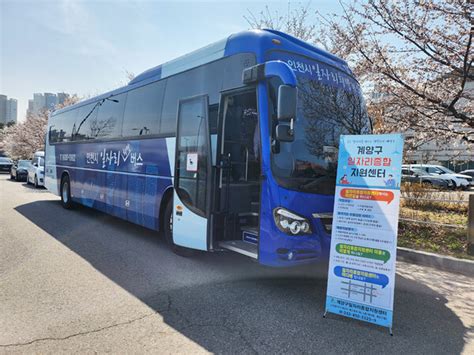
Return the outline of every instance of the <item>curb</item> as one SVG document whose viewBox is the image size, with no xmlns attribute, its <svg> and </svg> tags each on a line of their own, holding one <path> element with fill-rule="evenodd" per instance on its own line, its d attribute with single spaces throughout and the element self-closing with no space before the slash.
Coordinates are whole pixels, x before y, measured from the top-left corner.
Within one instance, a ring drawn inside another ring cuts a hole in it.
<svg viewBox="0 0 474 355">
<path fill-rule="evenodd" d="M 397 260 L 411 263 L 421 265 L 432 267 L 440 270 L 462 274 L 472 277 L 474 277 L 474 260 L 460 259 L 449 256 L 445 256 L 433 253 L 416 250 L 402 247 L 397 247 Z"/>
</svg>

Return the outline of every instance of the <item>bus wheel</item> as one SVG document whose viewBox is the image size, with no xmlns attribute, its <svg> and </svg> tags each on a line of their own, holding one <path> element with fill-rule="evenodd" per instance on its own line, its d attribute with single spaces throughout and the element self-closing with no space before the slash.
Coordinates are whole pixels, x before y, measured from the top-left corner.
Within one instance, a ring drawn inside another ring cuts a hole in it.
<svg viewBox="0 0 474 355">
<path fill-rule="evenodd" d="M 172 199 L 167 203 L 163 218 L 164 235 L 166 242 L 172 251 L 176 254 L 183 257 L 190 257 L 195 255 L 195 251 L 192 249 L 179 246 L 174 244 L 172 231 L 173 227 L 173 213 L 172 215 L 173 207 L 173 203 Z"/>
<path fill-rule="evenodd" d="M 70 186 L 70 180 L 68 175 L 66 175 L 62 178 L 61 183 L 61 190 L 60 188 L 61 202 L 62 206 L 66 209 L 72 209 L 74 205 L 71 197 Z"/>
</svg>

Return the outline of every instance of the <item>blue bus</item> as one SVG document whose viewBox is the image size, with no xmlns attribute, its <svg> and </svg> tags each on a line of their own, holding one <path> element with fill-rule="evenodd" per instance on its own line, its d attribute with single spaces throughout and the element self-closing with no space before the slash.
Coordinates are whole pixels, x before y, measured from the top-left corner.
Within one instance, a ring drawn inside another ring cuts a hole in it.
<svg viewBox="0 0 474 355">
<path fill-rule="evenodd" d="M 257 259 L 260 264 L 272 266 L 289 266 L 320 261 L 328 257 L 331 231 L 339 137 L 343 134 L 360 134 L 370 132 L 371 126 L 359 85 L 345 61 L 318 48 L 284 33 L 272 30 L 251 30 L 232 35 L 223 40 L 143 72 L 121 88 L 56 111 L 50 115 L 46 140 L 45 184 L 48 190 L 60 196 L 63 207 L 69 208 L 78 203 L 163 233 L 167 242 L 178 255 L 190 255 L 195 251 L 217 251 L 230 250 Z"/>
</svg>

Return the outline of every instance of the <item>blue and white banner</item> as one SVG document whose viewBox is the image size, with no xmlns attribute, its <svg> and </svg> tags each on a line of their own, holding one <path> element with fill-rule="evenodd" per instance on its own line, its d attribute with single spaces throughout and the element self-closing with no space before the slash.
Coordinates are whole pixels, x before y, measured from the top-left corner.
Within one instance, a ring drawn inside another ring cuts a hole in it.
<svg viewBox="0 0 474 355">
<path fill-rule="evenodd" d="M 400 191 L 403 138 L 401 134 L 387 134 L 385 135 L 342 135 L 340 141 L 338 167 L 330 255 L 326 304 L 326 311 L 388 327 L 392 327 L 394 289 Z"/>
</svg>

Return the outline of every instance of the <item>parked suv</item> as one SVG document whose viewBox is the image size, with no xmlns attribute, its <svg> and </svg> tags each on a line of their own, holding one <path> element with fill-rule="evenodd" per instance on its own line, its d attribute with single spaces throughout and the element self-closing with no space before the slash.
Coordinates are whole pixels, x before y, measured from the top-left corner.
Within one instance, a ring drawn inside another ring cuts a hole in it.
<svg viewBox="0 0 474 355">
<path fill-rule="evenodd" d="M 403 167 L 415 168 L 423 170 L 428 173 L 436 175 L 441 178 L 446 179 L 450 179 L 453 183 L 455 188 L 468 189 L 473 177 L 467 175 L 459 174 L 445 167 L 440 165 L 422 164 L 412 164 L 410 165 L 404 165 Z"/>
<path fill-rule="evenodd" d="M 402 182 L 417 183 L 421 184 L 426 187 L 431 187 L 443 189 L 453 189 L 454 185 L 453 181 L 449 179 L 444 179 L 436 175 L 430 174 L 423 170 L 416 168 L 412 168 L 402 167 Z"/>
</svg>

